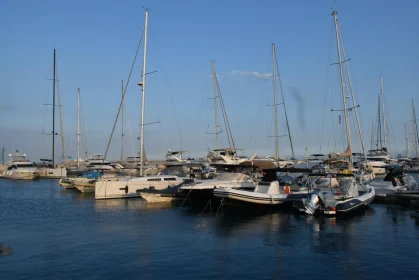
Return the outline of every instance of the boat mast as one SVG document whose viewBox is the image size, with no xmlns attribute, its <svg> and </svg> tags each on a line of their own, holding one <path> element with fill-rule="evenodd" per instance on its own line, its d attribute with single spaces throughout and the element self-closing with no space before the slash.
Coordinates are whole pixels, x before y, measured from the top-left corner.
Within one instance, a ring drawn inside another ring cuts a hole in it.
<svg viewBox="0 0 419 280">
<path fill-rule="evenodd" d="M 60 130 L 61 134 L 62 150 L 62 160 L 65 161 L 65 152 L 64 133 L 62 116 L 62 109 L 60 92 L 59 85 L 58 70 L 56 65 L 56 69 L 57 87 L 58 101 L 60 120 Z"/>
<path fill-rule="evenodd" d="M 351 94 L 353 106 L 355 113 L 358 129 L 359 134 L 360 136 L 361 144 L 364 156 L 365 160 L 366 158 L 366 152 L 363 137 L 362 131 L 358 114 L 357 106 L 356 104 L 351 81 L 350 74 L 348 67 L 348 61 L 346 58 L 342 37 L 342 35 L 339 28 L 339 34 L 342 50 L 346 71 L 348 79 L 349 87 Z"/>
<path fill-rule="evenodd" d="M 218 133 L 219 135 L 218 128 L 219 128 L 217 112 L 217 102 L 216 104 L 217 98 L 217 85 L 215 68 L 214 64 L 214 60 L 212 60 L 212 69 L 213 81 L 214 105 L 215 122 L 215 126 L 216 144 L 216 149 L 220 148 L 219 147 L 219 138 Z"/>
<path fill-rule="evenodd" d="M 382 143 L 381 122 L 381 100 L 379 95 L 378 97 L 378 119 L 377 140 L 377 150 L 378 148 L 378 142 L 380 145 L 380 150 L 381 150 L 383 146 Z"/>
<path fill-rule="evenodd" d="M 52 165 L 54 168 L 55 164 L 55 96 L 56 78 L 56 49 L 54 49 L 54 56 L 53 75 L 53 105 L 52 130 Z"/>
<path fill-rule="evenodd" d="M 279 130 L 278 125 L 277 107 L 276 80 L 276 76 L 275 57 L 275 44 L 272 44 L 272 56 L 273 74 L 274 100 L 274 105 L 273 103 L 274 108 L 275 128 L 275 158 L 277 166 L 279 166 L 279 138 L 278 140 L 279 135 L 278 130 Z"/>
<path fill-rule="evenodd" d="M 374 119 L 372 119 L 372 123 L 371 138 L 371 146 L 370 150 L 373 150 L 373 144 L 374 140 L 373 142 L 374 130 Z"/>
<path fill-rule="evenodd" d="M 419 137 L 417 125 L 416 113 L 415 112 L 414 101 L 412 98 L 412 110 L 413 118 L 414 130 L 415 142 L 415 146 L 416 158 L 418 158 L 419 154 L 418 148 L 419 144 Z"/>
<path fill-rule="evenodd" d="M 383 85 L 383 81 L 381 75 L 380 77 L 381 95 L 382 108 L 383 120 L 383 131 L 384 143 L 383 148 L 384 146 L 387 150 L 387 139 L 386 125 L 387 127 L 386 120 L 385 103 L 384 94 Z"/>
<path fill-rule="evenodd" d="M 406 156 L 409 157 L 409 139 L 408 128 L 407 123 L 405 123 L 406 139 Z"/>
<path fill-rule="evenodd" d="M 147 40 L 148 18 L 148 10 L 146 9 L 145 19 L 144 36 L 144 49 L 143 62 L 142 83 L 141 82 L 142 90 L 142 106 L 141 117 L 142 115 L 141 122 L 141 127 L 140 148 L 140 176 L 143 176 L 143 168 L 144 160 L 143 162 L 144 148 L 144 127 L 145 105 L 145 101 L 146 79 L 146 64 L 147 44 Z"/>
<path fill-rule="evenodd" d="M 122 115 L 121 120 L 122 129 L 121 140 L 121 159 L 120 157 L 121 162 L 123 161 L 124 157 L 124 105 L 122 102 Z M 124 82 L 122 79 L 121 83 L 122 89 L 122 101 L 123 103 L 124 91 Z"/>
<path fill-rule="evenodd" d="M 5 149 L 3 146 L 1 152 L 2 150 L 2 165 L 4 165 L 4 155 Z"/>
<path fill-rule="evenodd" d="M 347 108 L 345 90 L 345 83 L 343 73 L 343 71 L 341 53 L 339 35 L 339 29 L 338 25 L 337 12 L 333 10 L 332 16 L 333 14 L 335 25 L 336 38 L 338 55 L 341 81 L 341 90 L 343 101 L 344 109 L 343 107 L 344 112 L 346 127 L 346 132 L 348 147 L 348 151 L 350 151 L 349 160 L 349 168 L 351 168 L 353 161 L 352 153 L 351 148 L 351 141 L 349 125 L 349 121 L 347 112 Z"/>
<path fill-rule="evenodd" d="M 81 168 L 80 167 L 79 165 L 80 153 L 80 88 L 78 88 L 77 103 L 77 169 Z"/>
</svg>

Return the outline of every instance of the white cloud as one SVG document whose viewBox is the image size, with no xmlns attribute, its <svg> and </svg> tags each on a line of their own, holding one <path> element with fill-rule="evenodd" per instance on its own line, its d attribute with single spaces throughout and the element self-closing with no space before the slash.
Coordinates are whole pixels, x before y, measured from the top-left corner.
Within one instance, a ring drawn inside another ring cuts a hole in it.
<svg viewBox="0 0 419 280">
<path fill-rule="evenodd" d="M 225 75 L 230 76 L 253 76 L 259 78 L 265 79 L 272 78 L 272 74 L 268 73 L 262 73 L 255 71 L 248 71 L 236 70 L 232 70 L 232 71 L 225 74 Z"/>
</svg>

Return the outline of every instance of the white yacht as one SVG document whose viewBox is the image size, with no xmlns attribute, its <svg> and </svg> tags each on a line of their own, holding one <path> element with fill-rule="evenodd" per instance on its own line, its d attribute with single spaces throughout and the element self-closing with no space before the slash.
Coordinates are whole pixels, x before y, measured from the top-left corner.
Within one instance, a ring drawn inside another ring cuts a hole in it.
<svg viewBox="0 0 419 280">
<path fill-rule="evenodd" d="M 86 169 L 89 170 L 106 170 L 111 171 L 115 170 L 115 169 L 109 161 L 105 160 L 101 154 L 93 154 L 93 156 L 89 158 L 86 162 Z"/>
<path fill-rule="evenodd" d="M 192 182 L 188 182 L 184 184 L 180 187 L 181 190 L 189 194 L 190 192 L 190 196 L 200 200 L 202 199 L 206 200 L 211 198 L 214 194 L 214 190 L 221 188 L 222 189 L 228 188 L 230 189 L 251 191 L 254 190 L 257 184 L 255 179 L 247 174 L 239 173 L 218 173 L 214 179 L 204 180 L 196 180 Z"/>
<path fill-rule="evenodd" d="M 189 179 L 188 174 L 194 168 L 201 166 L 201 165 L 198 166 L 185 163 L 186 164 L 172 165 L 168 166 L 160 172 L 160 174 L 154 176 L 140 177 L 126 178 L 119 181 L 104 181 L 98 180 L 95 184 L 95 199 L 129 198 L 130 197 L 141 197 L 141 193 L 139 193 L 145 189 L 154 190 L 162 190 L 180 184 Z"/>
<path fill-rule="evenodd" d="M 410 160 L 410 158 L 406 155 L 408 154 L 403 153 L 401 154 L 399 154 L 396 158 L 397 162 L 400 163 L 409 162 Z"/>
<path fill-rule="evenodd" d="M 5 169 L 0 177 L 8 179 L 15 179 L 30 180 L 35 179 L 39 177 L 39 172 L 36 168 L 35 165 L 28 160 L 26 154 L 20 154 L 17 150 L 14 154 L 9 154 L 9 161 L 5 165 Z"/>
<path fill-rule="evenodd" d="M 367 155 L 367 161 L 368 163 L 372 168 L 375 175 L 384 175 L 386 172 L 385 166 L 389 163 L 390 159 L 388 155 Z"/>
</svg>

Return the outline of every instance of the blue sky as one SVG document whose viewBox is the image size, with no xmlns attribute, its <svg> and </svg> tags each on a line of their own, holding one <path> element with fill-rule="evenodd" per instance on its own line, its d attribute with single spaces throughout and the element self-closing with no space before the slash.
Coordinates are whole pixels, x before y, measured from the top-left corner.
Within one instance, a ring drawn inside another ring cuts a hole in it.
<svg viewBox="0 0 419 280">
<path fill-rule="evenodd" d="M 271 73 L 271 43 L 275 43 L 295 150 L 298 156 L 304 156 L 306 146 L 310 153 L 342 150 L 344 145 L 341 139 L 337 113 L 331 113 L 329 109 L 341 106 L 337 66 L 327 66 L 337 61 L 331 13 L 333 5 L 337 8 L 346 53 L 351 59 L 349 64 L 357 100 L 360 105 L 361 120 L 366 146 L 370 147 L 371 123 L 377 114 L 377 97 L 380 91 L 379 78 L 383 75 L 385 92 L 395 141 L 391 142 L 393 154 L 405 150 L 404 123 L 411 119 L 411 99 L 416 98 L 416 106 L 419 111 L 419 36 L 419 1 L 394 1 L 317 1 L 64 1 L 15 1 L 3 0 L 0 4 L 0 33 L 2 38 L 0 61 L 0 145 L 10 151 L 14 148 L 21 148 L 34 160 L 50 155 L 51 138 L 40 133 L 44 126 L 46 131 L 51 129 L 51 110 L 41 104 L 51 102 L 52 86 L 51 82 L 53 49 L 57 48 L 57 60 L 62 102 L 67 155 L 76 156 L 76 88 L 81 88 L 88 152 L 104 153 L 119 103 L 122 81 L 127 79 L 135 51 L 144 26 L 144 7 L 150 8 L 147 71 L 159 71 L 147 77 L 146 122 L 160 121 L 160 124 L 146 126 L 145 146 L 149 158 L 162 158 L 168 148 L 189 150 L 194 157 L 202 156 L 207 148 L 215 146 L 214 129 L 212 102 L 211 60 L 214 59 L 219 81 L 236 146 L 244 148 L 249 156 L 254 153 L 269 154 L 274 153 L 274 139 L 266 137 L 274 133 L 272 107 L 265 106 L 272 103 L 272 80 L 248 73 L 255 72 L 263 74 Z M 141 79 L 142 49 L 126 94 L 126 128 L 130 124 L 137 153 L 141 104 L 140 88 L 135 84 Z M 110 158 L 119 158 L 121 129 L 119 123 L 111 147 Z M 280 138 L 280 154 L 291 155 L 287 138 Z M 282 108 L 279 112 L 280 134 L 287 134 Z M 130 131 L 126 129 L 126 156 L 132 154 Z M 222 133 L 222 145 L 227 146 L 226 134 Z"/>
</svg>

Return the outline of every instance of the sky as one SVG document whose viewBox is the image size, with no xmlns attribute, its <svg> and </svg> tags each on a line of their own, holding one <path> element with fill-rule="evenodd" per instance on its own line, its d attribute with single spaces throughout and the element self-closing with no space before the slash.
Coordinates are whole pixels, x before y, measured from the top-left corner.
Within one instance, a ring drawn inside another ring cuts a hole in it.
<svg viewBox="0 0 419 280">
<path fill-rule="evenodd" d="M 57 68 L 62 108 L 66 156 L 77 157 L 77 87 L 80 91 L 88 154 L 105 152 L 121 99 L 121 80 L 127 81 L 133 59 L 144 28 L 145 7 L 149 9 L 147 56 L 147 75 L 145 106 L 145 123 L 159 122 L 145 126 L 145 148 L 148 158 L 162 159 L 168 149 L 188 151 L 190 157 L 203 157 L 208 148 L 215 148 L 213 96 L 211 60 L 215 60 L 215 68 L 236 147 L 244 149 L 246 155 L 272 155 L 275 151 L 274 134 L 273 91 L 271 43 L 275 43 L 281 82 L 296 156 L 303 157 L 308 153 L 342 151 L 345 147 L 343 113 L 330 110 L 342 108 L 342 99 L 337 55 L 332 10 L 337 9 L 341 32 L 356 100 L 359 105 L 360 120 L 366 149 L 371 149 L 372 120 L 377 118 L 377 98 L 380 93 L 380 76 L 382 76 L 388 112 L 391 152 L 396 154 L 406 150 L 405 123 L 412 129 L 411 103 L 413 98 L 419 111 L 419 16 L 419 0 L 348 1 L 237 1 L 185 1 L 98 1 L 1 0 L 0 5 L 0 106 L 0 146 L 6 147 L 6 154 L 18 148 L 34 161 L 51 156 L 51 136 L 44 134 L 52 132 L 52 107 L 47 105 L 52 103 L 53 49 L 57 51 Z M 139 151 L 141 104 L 141 88 L 136 84 L 142 79 L 143 49 L 142 44 L 125 96 L 124 157 Z M 277 105 L 280 140 L 279 150 L 282 155 L 291 156 L 283 105 Z M 121 152 L 121 120 L 118 121 L 108 154 L 108 159 L 119 159 Z M 360 151 L 361 147 L 353 112 L 349 112 L 354 150 Z M 229 146 L 219 107 L 220 147 Z M 61 139 L 57 136 L 56 161 L 61 159 Z M 57 109 L 56 131 L 60 129 Z"/>
</svg>

